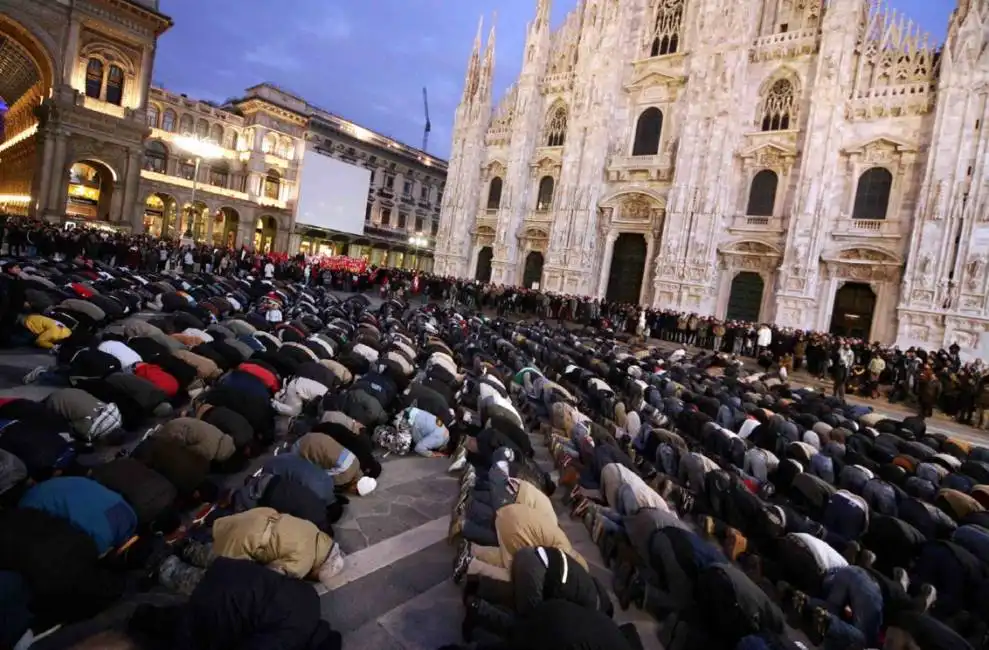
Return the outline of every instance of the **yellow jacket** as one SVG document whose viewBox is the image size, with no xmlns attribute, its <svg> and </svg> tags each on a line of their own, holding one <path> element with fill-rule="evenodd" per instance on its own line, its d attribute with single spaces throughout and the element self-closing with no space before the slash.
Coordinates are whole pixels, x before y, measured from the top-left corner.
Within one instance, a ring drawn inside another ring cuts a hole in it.
<svg viewBox="0 0 989 650">
<path fill-rule="evenodd" d="M 33 334 L 37 337 L 35 343 L 39 347 L 46 349 L 50 349 L 54 347 L 56 343 L 67 338 L 72 334 L 71 330 L 64 325 L 53 319 L 39 314 L 31 314 L 24 319 L 24 326 Z"/>
<path fill-rule="evenodd" d="M 514 554 L 520 549 L 541 546 L 562 550 L 584 568 L 588 569 L 586 561 L 573 547 L 565 532 L 559 526 L 555 513 L 548 517 L 543 513 L 526 505 L 517 503 L 506 506 L 497 511 L 495 524 L 499 545 L 502 567 L 510 570 Z"/>
<path fill-rule="evenodd" d="M 556 520 L 556 514 L 552 503 L 543 491 L 527 481 L 521 479 L 515 503 L 523 505 L 539 512 L 539 516 Z"/>
<path fill-rule="evenodd" d="M 332 548 L 333 540 L 309 521 L 280 513 L 270 508 L 261 507 L 218 519 L 213 524 L 213 547 L 215 555 L 236 559 L 250 559 L 284 574 L 301 579 L 316 578 L 321 565 L 325 562 Z"/>
</svg>

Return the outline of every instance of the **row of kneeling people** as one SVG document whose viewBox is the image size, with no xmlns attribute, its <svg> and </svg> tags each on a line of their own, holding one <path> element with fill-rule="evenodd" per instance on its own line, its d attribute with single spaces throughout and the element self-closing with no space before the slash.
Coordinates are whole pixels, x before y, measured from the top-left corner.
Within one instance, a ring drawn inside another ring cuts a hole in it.
<svg viewBox="0 0 989 650">
<path fill-rule="evenodd" d="M 920 419 L 893 420 L 813 393 L 747 376 L 728 360 L 712 356 L 696 358 L 581 338 L 565 331 L 500 323 L 479 339 L 517 371 L 515 385 L 527 401 L 522 413 L 545 423 L 542 428 L 575 508 L 617 575 L 613 586 L 622 604 L 643 603 L 664 622 L 663 639 L 670 648 L 794 647 L 783 613 L 824 648 L 915 647 L 979 647 L 984 642 L 989 546 L 986 450 L 928 432 Z M 468 471 L 450 534 L 466 540 L 457 556 L 457 576 L 482 574 L 468 583 L 468 629 L 492 628 L 504 636 L 522 622 L 533 599 L 566 598 L 594 610 L 606 605 L 591 581 L 561 581 L 560 552 L 568 573 L 583 566 L 539 491 L 542 481 L 511 465 L 521 450 L 504 441 L 503 448 Z M 512 584 L 515 590 L 497 586 L 492 579 Z M 543 374 L 536 359 L 547 361 Z"/>
<path fill-rule="evenodd" d="M 132 449 L 128 446 L 110 462 L 93 466 L 58 455 L 58 462 L 42 462 L 30 441 L 0 435 L 0 446 L 15 467 L 21 455 L 33 459 L 7 474 L 15 477 L 4 494 L 14 507 L 0 514 L 5 520 L 0 538 L 5 576 L 24 598 L 15 599 L 31 629 L 91 616 L 132 587 L 123 570 L 139 566 L 169 588 L 186 593 L 196 593 L 216 558 L 253 559 L 294 578 L 328 581 L 342 569 L 343 554 L 333 541 L 331 525 L 341 516 L 349 495 L 372 492 L 382 466 L 373 453 L 376 444 L 391 452 L 430 455 L 444 451 L 456 426 L 456 395 L 462 380 L 451 351 L 441 339 L 424 335 L 422 351 L 399 320 L 378 313 L 388 323 L 386 335 L 370 338 L 380 319 L 365 309 L 347 310 L 350 317 L 359 315 L 362 343 L 338 342 L 335 359 L 321 358 L 306 346 L 284 340 L 280 327 L 271 345 L 234 365 L 218 365 L 220 372 L 200 379 L 192 404 L 176 417 L 156 426 Z M 217 484 L 215 474 L 237 470 L 274 438 L 277 414 L 291 417 L 290 439 L 238 488 L 227 491 Z M 23 431 L 49 431 L 72 449 L 62 432 L 75 430 L 72 423 L 86 419 L 78 414 L 65 424 L 50 421 L 52 404 L 23 402 L 13 407 L 33 409 L 37 418 L 20 420 Z M 100 447 L 115 436 L 103 431 L 79 441 Z M 71 549 L 51 564 L 41 560 L 54 545 Z M 208 346 L 227 339 L 218 328 L 210 328 Z M 126 339 L 112 350 L 123 357 L 133 339 Z M 190 523 L 182 514 L 206 501 Z M 58 371 L 77 385 L 79 373 Z M 296 323 L 292 333 L 309 334 Z M 429 324 L 431 317 L 421 316 L 416 323 Z M 272 340 L 254 331 L 257 340 Z M 346 331 L 341 321 L 332 329 Z M 293 373 L 282 379 L 279 369 Z"/>
</svg>

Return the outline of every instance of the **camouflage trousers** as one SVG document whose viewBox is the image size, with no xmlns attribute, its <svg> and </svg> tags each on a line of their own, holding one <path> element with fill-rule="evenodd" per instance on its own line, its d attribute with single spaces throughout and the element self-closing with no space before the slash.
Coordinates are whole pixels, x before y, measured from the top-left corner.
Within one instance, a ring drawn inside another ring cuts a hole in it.
<svg viewBox="0 0 989 650">
<path fill-rule="evenodd" d="M 181 551 L 180 556 L 172 556 L 166 559 L 160 567 L 158 576 L 160 584 L 170 590 L 186 595 L 191 595 L 215 557 L 210 543 L 191 541 Z"/>
</svg>

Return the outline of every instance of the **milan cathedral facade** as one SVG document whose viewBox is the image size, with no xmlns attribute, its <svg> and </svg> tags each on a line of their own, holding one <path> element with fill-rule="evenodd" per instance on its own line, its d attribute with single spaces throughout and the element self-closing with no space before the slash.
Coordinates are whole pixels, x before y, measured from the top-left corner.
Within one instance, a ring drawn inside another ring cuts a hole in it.
<svg viewBox="0 0 989 650">
<path fill-rule="evenodd" d="M 907 19 L 871 0 L 583 0 L 558 29 L 549 28 L 550 0 L 537 0 L 536 14 L 528 29 L 521 75 L 496 105 L 492 103 L 495 30 L 483 45 L 479 29 L 456 118 L 447 187 L 443 200 L 435 272 L 730 318 L 765 322 L 926 348 L 957 344 L 970 353 L 981 349 L 989 324 L 989 0 L 958 0 L 944 46 L 935 45 Z"/>
</svg>

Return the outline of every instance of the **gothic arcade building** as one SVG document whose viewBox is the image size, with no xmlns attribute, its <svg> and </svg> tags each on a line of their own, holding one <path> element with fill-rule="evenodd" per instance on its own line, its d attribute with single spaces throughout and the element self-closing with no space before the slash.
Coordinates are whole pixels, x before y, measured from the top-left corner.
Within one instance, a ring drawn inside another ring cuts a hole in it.
<svg viewBox="0 0 989 650">
<path fill-rule="evenodd" d="M 550 0 L 537 0 L 536 16 L 528 28 L 521 74 L 497 105 L 491 101 L 495 30 L 483 49 L 479 30 L 456 117 L 448 189 L 443 198 L 435 271 L 706 314 L 840 333 L 891 343 L 937 347 L 955 342 L 972 352 L 989 329 L 989 154 L 989 0 L 959 0 L 943 47 L 932 43 L 908 19 L 867 0 L 583 0 L 555 32 L 549 26 Z"/>
</svg>

